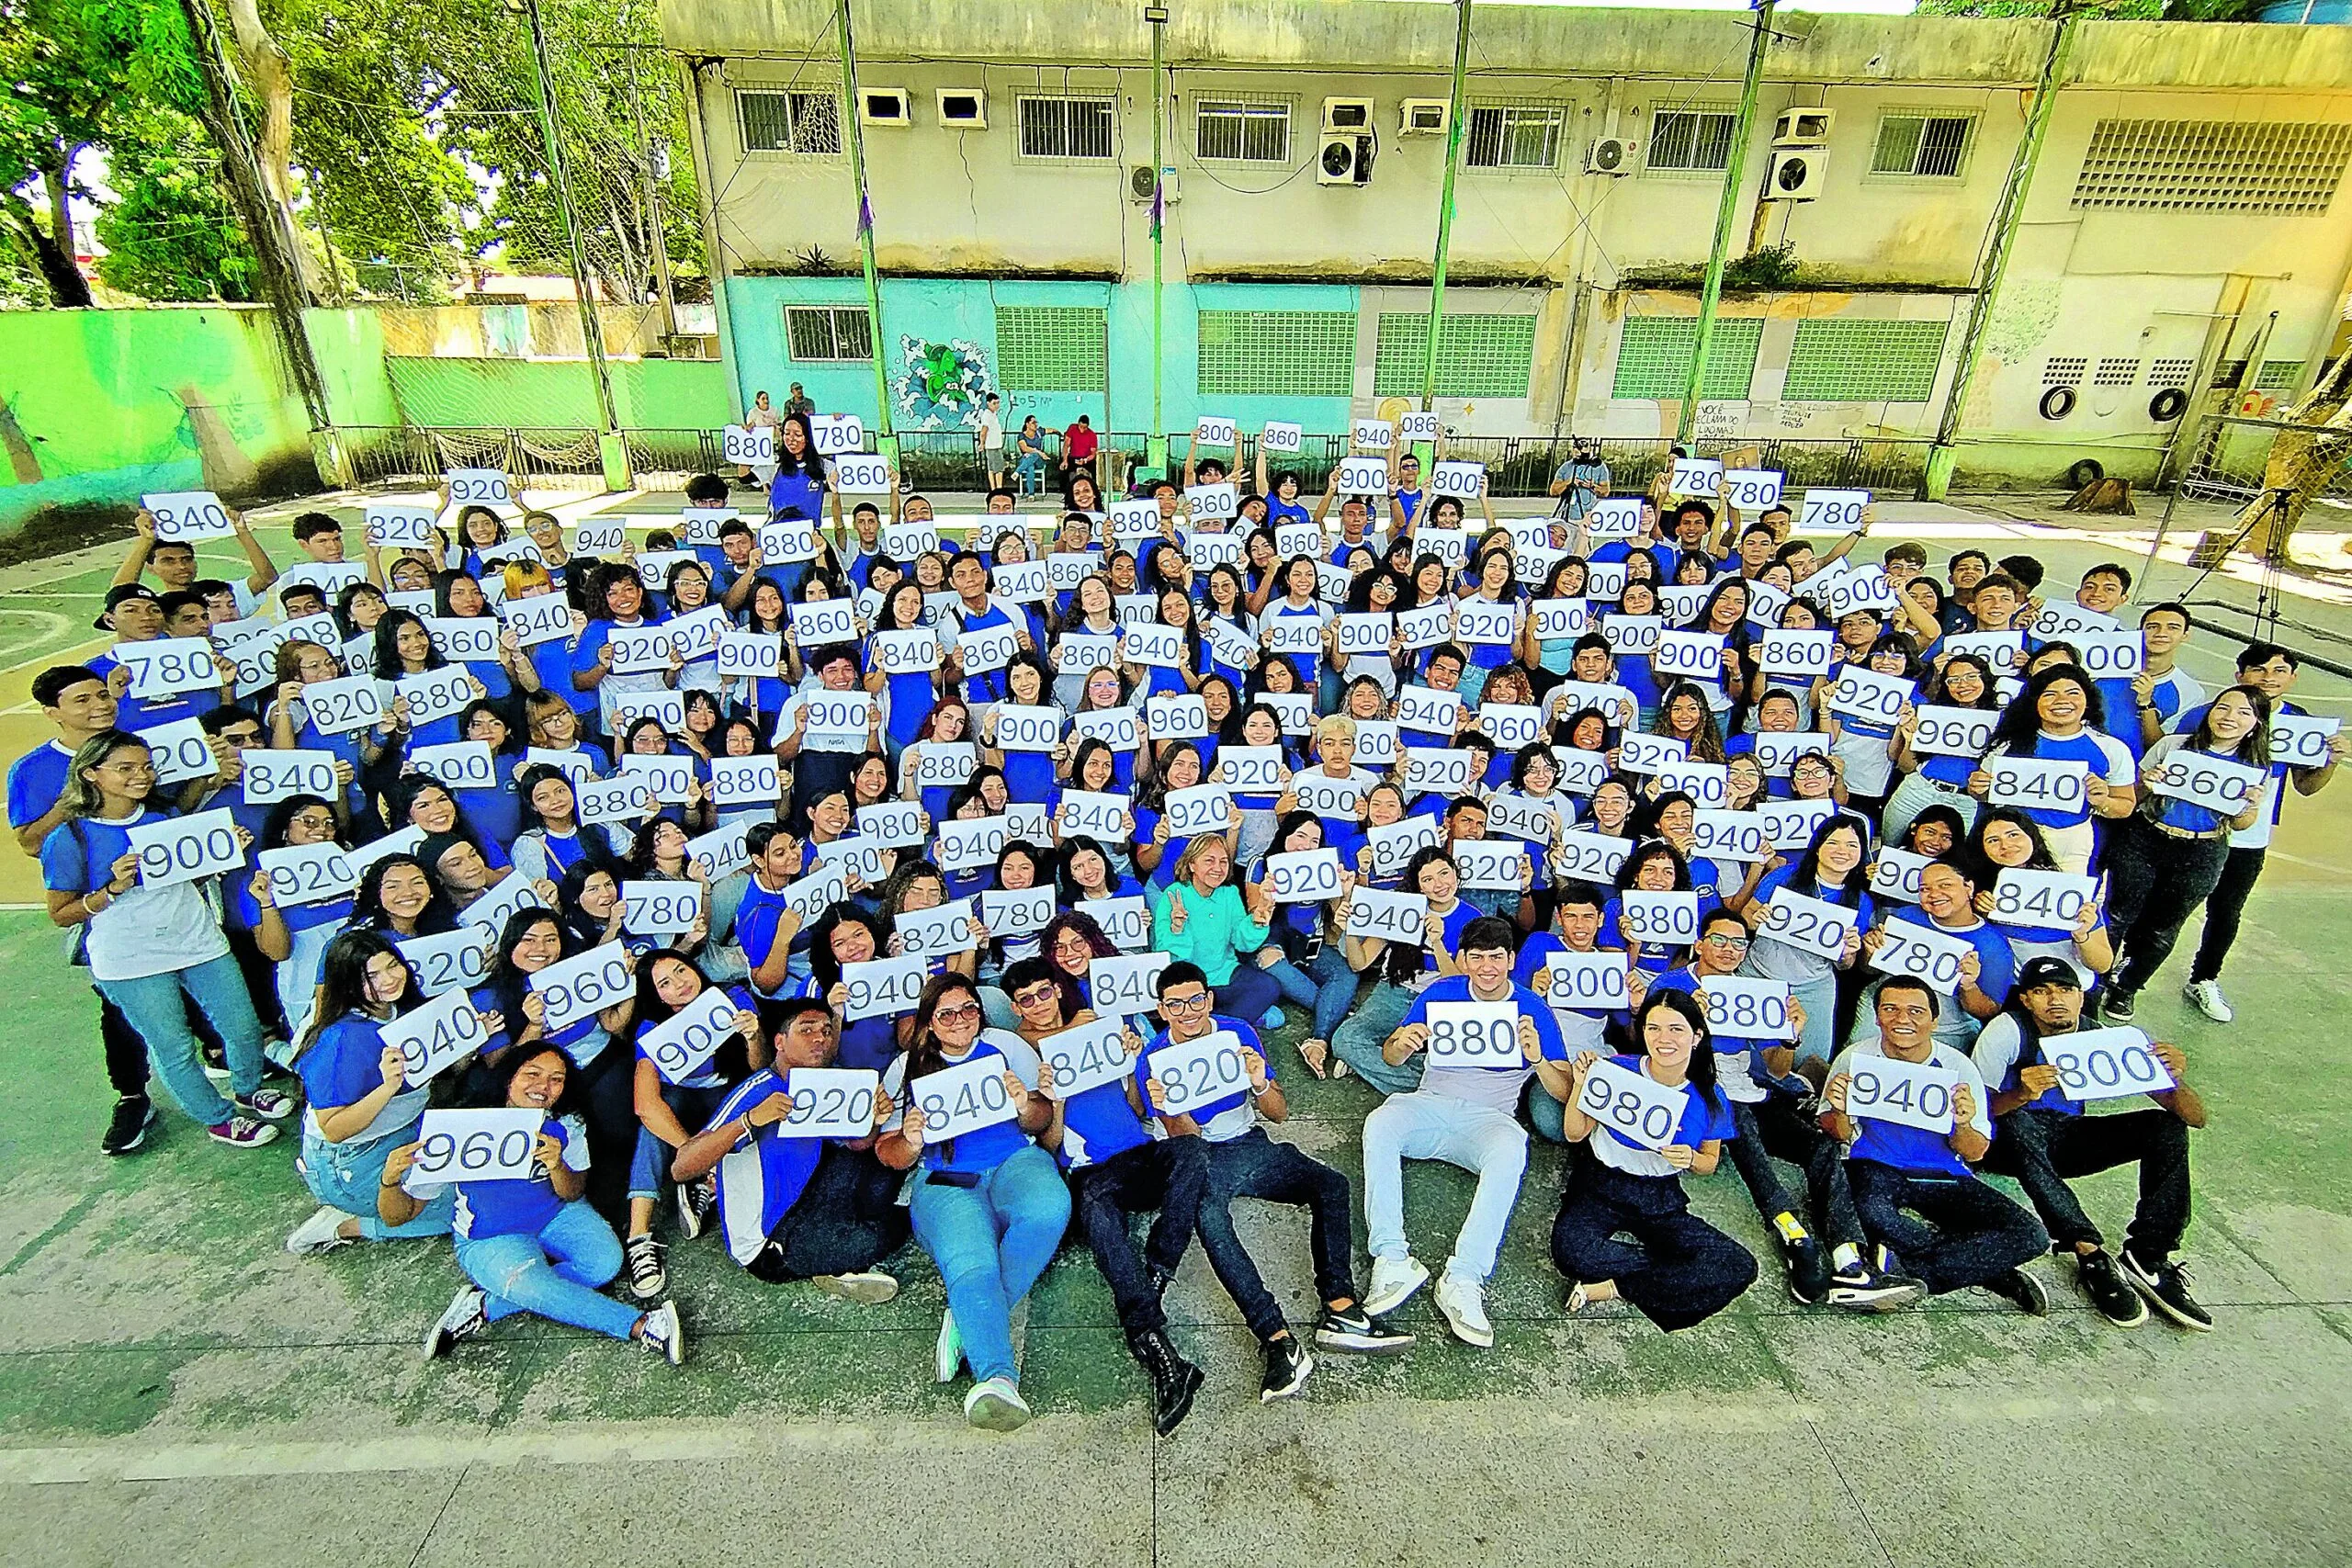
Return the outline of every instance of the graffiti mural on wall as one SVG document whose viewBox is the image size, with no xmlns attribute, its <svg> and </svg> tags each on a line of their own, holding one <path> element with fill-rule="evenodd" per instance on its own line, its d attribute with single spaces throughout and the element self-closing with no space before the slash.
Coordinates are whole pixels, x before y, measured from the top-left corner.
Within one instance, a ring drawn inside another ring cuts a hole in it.
<svg viewBox="0 0 2352 1568">
<path fill-rule="evenodd" d="M 900 369 L 893 384 L 894 419 L 902 429 L 945 429 L 978 425 L 989 378 L 984 352 L 978 344 L 959 338 L 940 342 L 902 334 L 899 340 Z"/>
</svg>

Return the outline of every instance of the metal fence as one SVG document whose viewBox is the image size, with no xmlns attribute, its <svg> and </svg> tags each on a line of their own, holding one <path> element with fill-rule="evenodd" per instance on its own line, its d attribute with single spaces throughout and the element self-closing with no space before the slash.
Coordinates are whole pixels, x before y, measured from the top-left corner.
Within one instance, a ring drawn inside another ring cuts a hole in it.
<svg viewBox="0 0 2352 1568">
<path fill-rule="evenodd" d="M 2321 428 L 2281 421 L 2228 416 L 2211 416 L 2202 421 L 2189 441 L 2177 488 L 2182 498 L 2244 506 L 2268 487 L 2266 473 L 2274 445 L 2282 434 L 2311 437 Z M 2312 499 L 2322 504 L 2352 505 L 2352 468 L 2338 467 Z M 2339 457 L 2352 445 L 2352 432 L 2332 431 L 2315 436 L 2324 449 L 2331 444 Z"/>
<path fill-rule="evenodd" d="M 504 427 L 344 426 L 339 432 L 360 485 L 430 485 L 448 468 L 497 467 L 546 489 L 597 489 L 603 481 L 597 432 L 582 428 Z M 1930 442 L 1921 439 L 1859 438 L 1698 441 L 1698 456 L 1753 453 L 1755 466 L 1783 471 L 1791 490 L 1820 485 L 1908 495 L 1920 488 Z M 1486 463 L 1494 498 L 1542 498 L 1556 470 L 1575 450 L 1567 440 L 1544 436 L 1448 436 L 1446 456 Z M 989 467 L 971 431 L 908 431 L 899 434 L 901 479 L 909 490 L 955 492 L 986 489 Z M 640 486 L 671 489 L 695 474 L 722 468 L 718 431 L 634 427 L 622 433 L 632 472 Z M 1620 492 L 1646 489 L 1669 462 L 1672 442 L 1657 438 L 1600 440 L 1599 449 Z M 1350 446 L 1345 434 L 1306 434 L 1299 453 L 1269 454 L 1269 473 L 1295 472 L 1307 493 L 1319 492 Z M 1106 487 L 1117 486 L 1146 456 L 1150 438 L 1141 432 L 1105 432 L 1096 468 Z M 1046 491 L 1060 492 L 1060 434 L 1047 434 Z M 1180 473 L 1191 445 L 1189 434 L 1169 438 L 1170 465 Z M 1258 437 L 1244 434 L 1239 459 L 1246 472 L 1255 467 Z M 1015 479 L 1011 456 L 993 459 L 1008 484 Z M 1231 462 L 1230 447 L 1201 454 Z"/>
</svg>

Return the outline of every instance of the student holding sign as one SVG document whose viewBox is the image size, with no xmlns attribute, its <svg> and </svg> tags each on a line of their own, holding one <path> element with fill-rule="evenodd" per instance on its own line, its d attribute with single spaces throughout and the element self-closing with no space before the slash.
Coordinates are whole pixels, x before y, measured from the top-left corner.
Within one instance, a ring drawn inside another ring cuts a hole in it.
<svg viewBox="0 0 2352 1568">
<path fill-rule="evenodd" d="M 518 1179 L 465 1179 L 461 1175 L 488 1133 L 469 1134 L 452 1157 L 435 1146 L 438 1133 L 392 1151 L 377 1194 L 377 1213 L 388 1224 L 399 1224 L 424 1212 L 445 1193 L 455 1193 L 451 1227 L 459 1265 L 475 1283 L 460 1290 L 425 1337 L 427 1359 L 437 1359 L 502 1318 L 526 1312 L 638 1345 L 676 1366 L 683 1364 L 686 1344 L 676 1307 L 671 1301 L 641 1314 L 599 1292 L 621 1269 L 621 1249 L 609 1225 L 583 1198 L 589 1164 L 586 1131 L 565 1100 L 572 1068 L 561 1051 L 540 1045 L 516 1051 L 501 1067 L 499 1105 L 542 1115 L 526 1173 Z M 458 1178 L 452 1181 L 422 1180 L 412 1190 L 404 1180 L 439 1166 Z"/>
<path fill-rule="evenodd" d="M 899 1111 L 883 1126 L 875 1152 L 893 1170 L 917 1169 L 908 1206 L 914 1235 L 939 1269 L 949 1303 L 939 1336 L 935 1371 L 945 1383 L 968 1361 L 975 1382 L 963 1404 L 968 1423 L 989 1430 L 1010 1430 L 1026 1423 L 1032 1412 L 1019 1393 L 1011 1314 L 1045 1269 L 1069 1224 L 1071 1199 L 1052 1158 L 1034 1139 L 1052 1121 L 1051 1074 L 1030 1043 L 1010 1031 L 983 1030 L 980 997 L 971 980 L 953 974 L 935 977 L 923 989 L 907 1051 L 886 1074 L 882 1087 Z"/>
<path fill-rule="evenodd" d="M 1223 1010 L 1274 1029 L 1282 1024 L 1280 984 L 1254 957 L 1267 944 L 1274 907 L 1271 895 L 1258 883 L 1235 886 L 1229 879 L 1234 857 L 1223 836 L 1205 835 L 1195 838 L 1177 858 L 1170 880 L 1146 889 L 1152 908 L 1154 946 L 1177 960 L 1194 964 L 1208 976 Z"/>
<path fill-rule="evenodd" d="M 2064 663 L 2035 671 L 1996 725 L 1991 750 L 1967 783 L 1968 793 L 1981 800 L 1993 800 L 1995 764 L 2004 757 L 2076 765 L 2079 776 L 2050 773 L 2026 780 L 2026 794 L 1996 802 L 2021 806 L 2041 829 L 2061 868 L 2080 874 L 2087 872 L 2095 845 L 2093 818 L 2116 818 L 2131 815 L 2136 806 L 2137 771 L 2129 749 L 2101 731 L 2103 717 L 2095 686 L 2078 668 Z"/>
<path fill-rule="evenodd" d="M 2085 998 L 2072 968 L 2058 959 L 2036 958 L 2024 965 L 2003 1014 L 1989 1023 L 1972 1049 L 1973 1062 L 1992 1092 L 1992 1113 L 1999 1132 L 1984 1168 L 2017 1178 L 2058 1250 L 2074 1254 L 2077 1280 L 2096 1309 L 2120 1327 L 2145 1323 L 2151 1304 L 2183 1329 L 2210 1331 L 2212 1317 L 2193 1297 L 2185 1266 L 2174 1260 L 2191 1209 L 2188 1133 L 2207 1123 L 2202 1098 L 2188 1084 L 2180 1048 L 2165 1043 L 2144 1043 L 2135 1030 L 2083 1031 Z M 2067 1180 L 2122 1165 L 2138 1166 L 2139 1197 L 2119 1263 Z M 2086 1115 L 2086 1100 L 2136 1098 L 2143 1092 L 2154 1105 L 2111 1114 Z M 2064 1049 L 2078 1035 L 2090 1049 L 2078 1055 Z"/>
<path fill-rule="evenodd" d="M 1258 964 L 1280 986 L 1282 998 L 1310 1010 L 1310 1035 L 1300 1043 L 1301 1056 L 1317 1072 L 1328 1056 L 1329 1041 L 1347 1016 L 1355 999 L 1361 978 L 1347 958 L 1339 913 L 1358 880 L 1335 851 L 1323 862 L 1323 871 L 1338 866 L 1329 895 L 1319 898 L 1293 898 L 1275 901 L 1271 920 L 1272 942 L 1257 952 Z M 1294 809 L 1281 817 L 1268 855 L 1313 854 L 1326 848 L 1326 824 L 1308 810 Z M 1254 880 L 1263 888 L 1272 874 L 1263 861 Z M 1307 872 L 1316 870 L 1310 863 L 1289 863 Z"/>
<path fill-rule="evenodd" d="M 1554 1263 L 1570 1281 L 1565 1310 L 1573 1316 L 1590 1305 L 1623 1299 L 1668 1333 L 1703 1321 L 1724 1309 L 1757 1278 L 1756 1260 L 1738 1244 L 1690 1212 L 1680 1173 L 1711 1174 L 1736 1124 L 1714 1078 L 1712 1042 L 1702 1009 L 1687 994 L 1653 989 L 1634 1014 L 1633 1031 L 1639 1053 L 1604 1057 L 1586 1051 L 1572 1063 L 1563 1124 L 1568 1142 L 1587 1144 L 1592 1158 L 1571 1163 L 1550 1240 Z M 1614 1237 L 1630 1234 L 1638 1245 L 1628 1247 Z"/>
<path fill-rule="evenodd" d="M 2219 693 L 2188 733 L 2165 736 L 2149 748 L 2141 766 L 2142 792 L 2132 813 L 2120 821 L 2108 846 L 2105 864 L 2109 879 L 2109 915 L 2122 958 L 2101 1005 L 2101 1019 L 2111 1025 L 2131 1022 L 2137 996 L 2169 956 L 2188 919 L 2203 905 L 2222 878 L 2232 838 L 2259 821 L 2269 780 L 2271 704 L 2258 687 L 2239 683 Z"/>
<path fill-rule="evenodd" d="M 1928 806 L 1940 804 L 1960 812 L 1965 826 L 1978 807 L 1967 792 L 1967 781 L 1978 764 L 1970 744 L 1968 714 L 1993 716 L 2000 709 L 1990 666 L 1976 654 L 1948 655 L 1923 688 L 1918 705 L 1913 705 L 1897 725 L 1893 744 L 1895 767 L 1903 775 L 1887 800 L 1882 818 L 1883 837 L 1888 841 L 1900 841 L 1914 818 Z M 1924 707 L 1964 712 L 1922 715 Z"/>
<path fill-rule="evenodd" d="M 390 941 L 373 931 L 356 931 L 331 941 L 319 964 L 319 1002 L 308 1027 L 297 1038 L 297 1065 L 308 1103 L 302 1121 L 301 1178 L 322 1206 L 287 1238 L 286 1250 L 298 1255 L 317 1255 L 353 1242 L 446 1235 L 450 1228 L 452 1203 L 444 1198 L 389 1224 L 379 1215 L 376 1195 L 393 1150 L 413 1144 L 429 1098 L 424 1080 L 413 1081 L 404 1051 L 384 1038 L 384 1026 L 424 1002 L 413 971 Z"/>
<path fill-rule="evenodd" d="M 2052 956 L 2070 963 L 2086 989 L 2113 968 L 2118 945 L 2097 897 L 2082 893 L 2036 896 L 2030 901 L 2039 912 L 2029 913 L 2020 908 L 2014 876 L 2006 891 L 2003 885 L 2005 872 L 2067 879 L 2072 875 L 2061 871 L 2038 826 L 2029 815 L 2014 807 L 1983 807 L 1959 854 L 1975 886 L 1974 908 L 1996 925 L 2007 938 L 2014 963 L 2020 967 L 2033 956 Z M 2080 906 L 2068 915 L 2064 897 L 2078 897 Z"/>
<path fill-rule="evenodd" d="M 1376 1317 L 1391 1313 L 1428 1281 L 1429 1270 L 1412 1258 L 1403 1224 L 1402 1163 L 1406 1158 L 1443 1160 L 1476 1175 L 1478 1187 L 1434 1298 L 1454 1337 L 1472 1346 L 1491 1347 L 1494 1333 L 1484 1306 L 1484 1283 L 1491 1276 L 1525 1168 L 1527 1134 L 1513 1115 L 1528 1077 L 1541 1071 L 1546 1091 L 1565 1099 L 1569 1080 L 1566 1049 L 1545 999 L 1511 978 L 1520 934 L 1510 919 L 1487 915 L 1465 927 L 1456 953 L 1461 974 L 1440 979 L 1418 995 L 1382 1050 L 1391 1063 L 1423 1054 L 1427 1064 L 1416 1089 L 1389 1097 L 1366 1118 L 1363 1134 L 1372 1279 L 1364 1306 Z"/>
<path fill-rule="evenodd" d="M 251 837 L 219 811 L 202 818 L 175 818 L 156 808 L 153 756 L 139 736 L 108 728 L 81 743 L 68 764 L 60 797 L 62 819 L 42 843 L 40 855 L 50 918 L 60 929 L 78 929 L 74 953 L 88 966 L 92 982 L 143 1041 L 153 1066 L 178 1104 L 218 1141 L 237 1147 L 257 1147 L 277 1136 L 276 1122 L 293 1113 L 291 1098 L 262 1086 L 261 1031 L 243 977 L 200 883 L 243 870 Z M 234 1100 L 225 1100 L 206 1076 L 187 1016 L 192 999 L 224 1043 Z"/>
<path fill-rule="evenodd" d="M 1386 1043 L 1419 995 L 1439 979 L 1461 973 L 1455 957 L 1458 942 L 1481 912 L 1459 893 L 1459 868 L 1446 850 L 1431 844 L 1413 853 L 1396 886 L 1427 900 L 1418 942 L 1351 934 L 1344 939 L 1349 964 L 1359 973 L 1373 973 L 1376 983 L 1331 1037 L 1331 1049 L 1344 1070 L 1352 1070 L 1383 1094 L 1405 1093 L 1419 1086 L 1424 1064 L 1408 1055 L 1392 1062 L 1386 1057 Z"/>
<path fill-rule="evenodd" d="M 1849 1044 L 1831 1066 L 1823 1094 L 1822 1128 L 1846 1147 L 1849 1175 L 1862 1228 L 1878 1248 L 1881 1268 L 1923 1281 L 1933 1295 L 1980 1285 L 2036 1317 L 2048 1315 L 2047 1290 L 2022 1266 L 2045 1252 L 2050 1238 L 2033 1216 L 1974 1174 L 1994 1139 L 1990 1100 L 1977 1067 L 1963 1053 L 1939 1042 L 1935 1027 L 1940 1004 L 1926 982 L 1899 975 L 1882 982 L 1874 1000 L 1875 1037 Z"/>
</svg>

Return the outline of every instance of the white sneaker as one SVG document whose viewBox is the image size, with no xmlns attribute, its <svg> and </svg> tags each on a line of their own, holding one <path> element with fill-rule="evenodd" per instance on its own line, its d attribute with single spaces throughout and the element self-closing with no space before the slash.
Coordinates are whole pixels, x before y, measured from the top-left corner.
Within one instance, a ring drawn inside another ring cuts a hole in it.
<svg viewBox="0 0 2352 1568">
<path fill-rule="evenodd" d="M 934 1366 L 935 1381 L 942 1383 L 952 1382 L 962 1366 L 964 1359 L 960 1336 L 950 1310 L 943 1313 L 942 1323 L 935 1347 Z"/>
<path fill-rule="evenodd" d="M 685 1353 L 685 1341 L 682 1321 L 673 1302 L 666 1301 L 644 1314 L 644 1328 L 639 1342 L 648 1353 L 661 1355 L 674 1367 L 683 1365 Z"/>
<path fill-rule="evenodd" d="M 1025 1424 L 1031 1417 L 1032 1412 L 1021 1396 L 1017 1387 L 1008 1379 L 999 1377 L 986 1380 L 977 1384 L 968 1392 L 964 1403 L 964 1410 L 968 1424 L 976 1427 L 997 1431 L 1011 1431 Z"/>
<path fill-rule="evenodd" d="M 350 1244 L 352 1240 L 338 1234 L 342 1224 L 356 1217 L 330 1205 L 319 1208 L 287 1237 L 284 1247 L 288 1253 L 300 1256 L 317 1256 Z"/>
<path fill-rule="evenodd" d="M 2228 1023 L 2233 1021 L 2234 1012 L 2216 980 L 2191 981 L 2184 987 L 2183 997 L 2209 1020 L 2218 1023 Z"/>
<path fill-rule="evenodd" d="M 1479 1348 L 1491 1348 L 1494 1338 L 1492 1325 L 1484 1310 L 1481 1283 L 1450 1274 L 1441 1280 L 1435 1292 L 1434 1302 L 1453 1335 L 1465 1343 Z"/>
<path fill-rule="evenodd" d="M 1406 1302 L 1427 1282 L 1430 1274 L 1426 1268 L 1408 1254 L 1400 1258 L 1375 1258 L 1368 1292 L 1363 1304 L 1364 1312 L 1374 1316 L 1385 1316 Z"/>
<path fill-rule="evenodd" d="M 811 1277 L 809 1282 L 822 1292 L 864 1304 L 881 1304 L 894 1300 L 899 1292 L 899 1282 L 890 1274 L 876 1269 L 854 1273 Z"/>
<path fill-rule="evenodd" d="M 481 1334 L 489 1325 L 486 1312 L 486 1295 L 477 1287 L 468 1284 L 458 1291 L 447 1307 L 428 1331 L 424 1342 L 424 1354 L 428 1360 L 441 1359 L 457 1343 Z"/>
</svg>

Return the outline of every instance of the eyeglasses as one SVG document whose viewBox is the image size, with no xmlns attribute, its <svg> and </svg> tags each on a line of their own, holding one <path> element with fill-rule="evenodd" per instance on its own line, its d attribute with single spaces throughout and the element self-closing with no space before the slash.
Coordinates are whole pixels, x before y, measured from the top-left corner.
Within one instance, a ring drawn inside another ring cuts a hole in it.
<svg viewBox="0 0 2352 1568">
<path fill-rule="evenodd" d="M 1160 999 L 1160 1008 L 1163 1012 L 1174 1011 L 1191 1013 L 1204 1011 L 1210 1005 L 1213 998 L 1208 992 L 1204 991 L 1195 995 L 1179 998 L 1163 996 Z"/>
<path fill-rule="evenodd" d="M 943 1006 L 935 1010 L 933 1016 L 934 1021 L 961 1023 L 972 1021 L 980 1017 L 981 1010 L 978 1005 L 969 1002 L 952 1006 Z"/>
<path fill-rule="evenodd" d="M 332 829 L 334 825 L 334 819 L 331 813 L 314 811 L 299 814 L 289 819 L 289 826 L 299 826 L 310 829 Z"/>
<path fill-rule="evenodd" d="M 1724 947 L 1737 949 L 1745 949 L 1750 946 L 1750 939 L 1746 937 L 1711 934 L 1703 939 L 1706 942 Z"/>
<path fill-rule="evenodd" d="M 1016 1005 L 1025 1009 L 1042 1006 L 1057 999 L 1059 993 L 1057 987 L 1049 983 L 1045 983 L 1015 995 L 1012 998 Z"/>
</svg>

